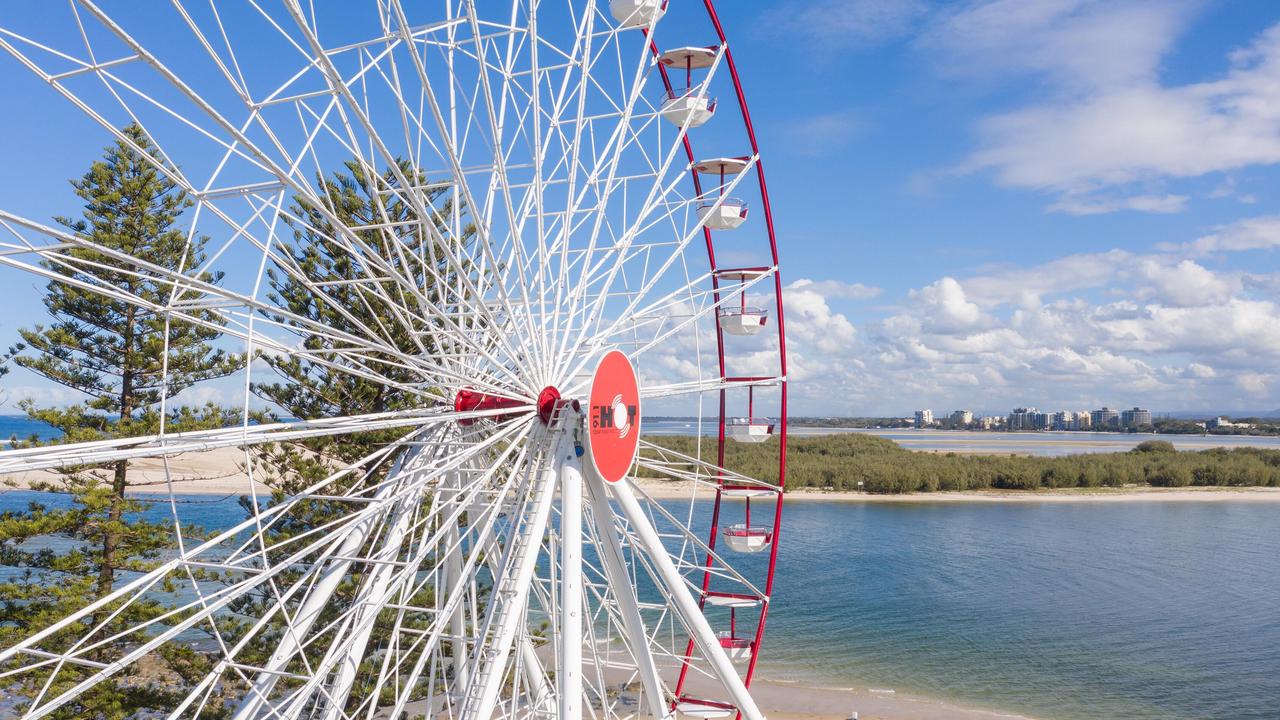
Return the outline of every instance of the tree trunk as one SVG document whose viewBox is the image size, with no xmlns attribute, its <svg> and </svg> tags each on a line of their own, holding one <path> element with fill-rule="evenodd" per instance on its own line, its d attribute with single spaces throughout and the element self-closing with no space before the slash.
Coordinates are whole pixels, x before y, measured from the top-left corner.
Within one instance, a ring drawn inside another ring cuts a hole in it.
<svg viewBox="0 0 1280 720">
<path fill-rule="evenodd" d="M 117 566 L 116 555 L 119 538 L 118 527 L 122 517 L 127 481 L 128 460 L 120 460 L 115 465 L 107 527 L 104 531 L 102 539 L 102 555 L 96 591 L 100 598 L 112 592 Z M 133 327 L 136 313 L 131 307 L 127 312 L 122 339 L 122 370 L 120 393 L 120 423 L 126 423 L 132 414 L 135 369 L 132 364 L 136 357 L 137 350 L 133 346 L 135 336 Z"/>
</svg>

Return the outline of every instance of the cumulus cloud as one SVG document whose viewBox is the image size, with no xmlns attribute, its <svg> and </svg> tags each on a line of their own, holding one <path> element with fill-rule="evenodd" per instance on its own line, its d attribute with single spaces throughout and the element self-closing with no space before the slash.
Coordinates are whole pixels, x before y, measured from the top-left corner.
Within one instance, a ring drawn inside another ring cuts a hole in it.
<svg viewBox="0 0 1280 720">
<path fill-rule="evenodd" d="M 844 315 L 832 311 L 827 302 L 827 295 L 814 289 L 812 284 L 804 284 L 798 280 L 783 294 L 784 305 L 787 315 L 789 336 L 793 336 L 810 347 L 824 353 L 835 353 L 850 349 L 857 331 Z"/>
<path fill-rule="evenodd" d="M 1165 264 L 1153 259 L 1143 259 L 1138 266 L 1138 274 L 1151 285 L 1144 294 L 1155 298 L 1165 304 L 1177 307 L 1186 307 L 1208 304 L 1220 304 L 1229 300 L 1233 294 L 1241 289 L 1240 279 L 1213 272 L 1191 260 L 1183 260 L 1174 265 Z"/>
<path fill-rule="evenodd" d="M 1242 272 L 1212 268 L 1184 255 L 1118 251 L 1073 254 L 1039 265 L 1007 268 L 971 277 L 946 277 L 909 292 L 892 314 L 861 328 L 858 355 L 876 359 L 845 380 L 856 388 L 849 394 L 866 400 L 866 413 L 906 413 L 914 405 L 1000 410 L 1023 404 L 1076 409 L 1101 404 L 1142 404 L 1167 409 L 1267 407 L 1279 400 L 1271 396 L 1278 375 L 1270 369 L 1280 364 L 1280 305 L 1273 294 L 1258 292 L 1259 278 Z"/>
<path fill-rule="evenodd" d="M 944 333 L 956 333 L 975 328 L 984 321 L 983 313 L 977 305 L 966 298 L 964 289 L 958 281 L 950 277 L 944 277 L 924 288 L 911 291 L 910 296 L 923 310 L 924 325 L 935 332 Z"/>
</svg>

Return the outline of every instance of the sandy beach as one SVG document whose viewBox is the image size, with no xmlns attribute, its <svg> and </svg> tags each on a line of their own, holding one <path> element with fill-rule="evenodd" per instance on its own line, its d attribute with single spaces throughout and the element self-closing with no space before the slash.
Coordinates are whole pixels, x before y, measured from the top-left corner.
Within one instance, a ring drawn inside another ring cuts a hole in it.
<svg viewBox="0 0 1280 720">
<path fill-rule="evenodd" d="M 235 448 L 223 448 L 195 453 L 187 453 L 164 459 L 149 458 L 132 461 L 128 473 L 129 492 L 133 494 L 167 494 L 172 486 L 174 493 L 200 495 L 240 495 L 252 492 L 249 477 L 245 470 L 245 451 Z M 29 488 L 33 483 L 56 481 L 59 474 L 49 471 L 33 471 L 25 473 L 0 476 L 0 482 L 15 489 Z M 257 492 L 269 492 L 265 485 L 254 482 Z"/>
</svg>

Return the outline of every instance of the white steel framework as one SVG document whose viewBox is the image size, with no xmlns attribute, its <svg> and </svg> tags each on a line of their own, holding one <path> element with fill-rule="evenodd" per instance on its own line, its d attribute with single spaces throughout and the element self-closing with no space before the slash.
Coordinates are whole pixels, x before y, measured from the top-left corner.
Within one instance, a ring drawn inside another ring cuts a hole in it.
<svg viewBox="0 0 1280 720">
<path fill-rule="evenodd" d="M 711 0 L 436 0 L 424 3 L 195 2 L 118 6 L 77 0 L 0 22 L 3 73 L 27 72 L 103 137 L 141 151 L 122 127 L 137 123 L 159 150 L 145 160 L 192 200 L 182 222 L 188 238 L 209 238 L 199 266 L 158 267 L 11 208 L 0 209 L 0 264 L 130 304 L 143 313 L 217 330 L 220 346 L 255 357 L 291 359 L 414 398 L 414 409 L 256 424 L 247 410 L 238 426 L 0 452 L 0 473 L 11 475 L 230 448 L 243 450 L 248 515 L 206 538 L 186 536 L 178 503 L 170 502 L 176 550 L 163 563 L 0 652 L 0 687 L 21 689 L 13 706 L 23 719 L 71 715 L 96 684 L 128 677 L 167 646 L 195 647 L 211 669 L 154 718 L 584 718 L 761 715 L 748 689 L 760 651 L 776 564 L 785 456 L 786 371 L 781 282 L 763 169 L 733 58 Z M 690 416 L 691 451 L 644 442 L 632 479 L 608 485 L 581 459 L 582 399 L 597 359 L 613 349 L 625 352 L 638 368 L 645 413 Z M 283 500 L 257 496 L 265 447 L 393 430 L 399 437 Z M 726 419 L 774 406 L 777 473 L 765 481 L 734 472 L 726 458 Z M 739 559 L 716 541 L 743 499 L 773 517 L 766 556 Z M 720 322 L 749 298 L 776 308 L 767 332 L 731 341 Z M 695 43 L 701 54 L 674 86 L 656 43 L 669 30 L 675 45 Z M 353 221 L 319 180 L 353 174 L 369 214 Z M 106 264 L 164 289 L 164 303 L 104 282 L 97 271 Z M 122 630 L 112 621 L 125 607 L 164 593 L 172 609 Z M 745 271 L 717 266 L 713 229 L 733 229 L 734 254 L 752 259 Z M 347 277 L 318 271 L 300 255 L 317 243 L 356 269 Z M 280 286 L 289 284 L 342 322 L 324 323 L 280 301 Z M 258 385 L 272 381 L 270 363 L 255 361 L 237 379 L 246 409 Z M 698 170 L 694 150 L 702 141 L 733 158 L 733 172 Z M 289 525 L 318 502 L 345 510 L 305 530 Z M 662 106 L 670 97 L 713 110 L 718 87 L 720 111 L 677 115 Z M 758 192 L 764 210 L 748 218 L 736 196 Z M 741 639 L 733 622 L 754 611 Z"/>
</svg>

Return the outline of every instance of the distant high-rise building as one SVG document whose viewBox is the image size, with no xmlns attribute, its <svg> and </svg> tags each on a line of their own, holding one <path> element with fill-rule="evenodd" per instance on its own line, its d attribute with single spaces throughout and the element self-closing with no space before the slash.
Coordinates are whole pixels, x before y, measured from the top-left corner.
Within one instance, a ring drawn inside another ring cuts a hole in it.
<svg viewBox="0 0 1280 720">
<path fill-rule="evenodd" d="M 1053 414 L 1052 428 L 1055 430 L 1070 430 L 1077 429 L 1073 426 L 1075 423 L 1075 413 L 1070 411 L 1060 411 Z"/>
<path fill-rule="evenodd" d="M 1136 407 L 1121 412 L 1120 422 L 1121 426 L 1129 428 L 1152 425 L 1152 417 L 1150 411 Z"/>
<path fill-rule="evenodd" d="M 931 409 L 924 409 L 915 412 L 915 424 L 917 428 L 922 428 L 932 426 L 934 422 L 934 418 Z"/>
<path fill-rule="evenodd" d="M 1035 419 L 1037 412 L 1035 408 L 1014 408 L 1012 412 L 1008 415 L 1007 422 L 1008 429 L 1013 430 L 1030 430 L 1034 429 Z"/>
<path fill-rule="evenodd" d="M 950 421 L 953 425 L 960 426 L 966 426 L 973 422 L 973 413 L 968 410 L 956 410 L 950 414 Z"/>
<path fill-rule="evenodd" d="M 1074 430 L 1087 430 L 1091 429 L 1092 414 L 1087 411 L 1079 411 L 1075 413 L 1075 427 L 1071 428 Z"/>
<path fill-rule="evenodd" d="M 1092 429 L 1114 428 L 1119 426 L 1119 413 L 1106 407 L 1090 412 L 1091 420 Z"/>
</svg>

